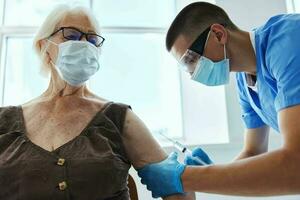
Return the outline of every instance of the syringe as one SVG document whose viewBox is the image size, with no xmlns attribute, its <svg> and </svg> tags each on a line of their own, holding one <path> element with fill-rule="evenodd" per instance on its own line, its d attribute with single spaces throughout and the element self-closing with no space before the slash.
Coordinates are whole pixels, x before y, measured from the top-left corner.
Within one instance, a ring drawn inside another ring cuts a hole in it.
<svg viewBox="0 0 300 200">
<path fill-rule="evenodd" d="M 193 156 L 192 155 L 192 151 L 184 145 L 177 141 L 173 139 L 168 137 L 161 132 L 163 131 L 158 131 L 158 133 L 173 144 L 176 149 L 177 149 L 186 155 L 188 155 L 192 157 L 194 161 L 198 163 L 200 165 L 207 165 L 207 163 L 206 163 L 197 157 Z"/>
</svg>

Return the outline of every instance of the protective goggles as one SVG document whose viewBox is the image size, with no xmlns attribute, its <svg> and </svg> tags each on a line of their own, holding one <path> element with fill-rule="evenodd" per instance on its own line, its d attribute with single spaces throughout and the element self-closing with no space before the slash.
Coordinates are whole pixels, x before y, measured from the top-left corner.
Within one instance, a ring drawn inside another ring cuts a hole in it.
<svg viewBox="0 0 300 200">
<path fill-rule="evenodd" d="M 180 65 L 183 67 L 184 71 L 191 73 L 194 71 L 200 58 L 203 54 L 210 31 L 211 27 L 208 27 L 205 31 L 201 33 L 193 43 L 186 51 L 182 56 L 179 61 Z"/>
</svg>

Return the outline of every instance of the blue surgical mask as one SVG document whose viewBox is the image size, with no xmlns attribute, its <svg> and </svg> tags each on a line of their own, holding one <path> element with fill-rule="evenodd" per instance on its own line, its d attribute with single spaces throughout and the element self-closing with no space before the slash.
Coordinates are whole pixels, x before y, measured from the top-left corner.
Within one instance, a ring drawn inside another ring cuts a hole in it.
<svg viewBox="0 0 300 200">
<path fill-rule="evenodd" d="M 48 40 L 50 42 L 58 46 L 58 53 L 56 61 L 54 65 L 55 65 L 59 74 L 62 79 L 72 86 L 80 86 L 84 84 L 92 76 L 98 71 L 100 66 L 99 63 L 99 54 L 100 56 L 99 49 L 91 43 L 84 41 L 72 41 L 72 40 L 58 44 L 57 44 L 52 41 Z"/>
<path fill-rule="evenodd" d="M 218 62 L 214 62 L 208 58 L 201 56 L 193 73 L 191 79 L 195 81 L 199 82 L 208 86 L 215 86 L 224 85 L 229 83 L 229 71 L 230 73 L 229 59 L 226 58 L 226 53 L 225 44 L 224 46 L 224 60 Z"/>
</svg>

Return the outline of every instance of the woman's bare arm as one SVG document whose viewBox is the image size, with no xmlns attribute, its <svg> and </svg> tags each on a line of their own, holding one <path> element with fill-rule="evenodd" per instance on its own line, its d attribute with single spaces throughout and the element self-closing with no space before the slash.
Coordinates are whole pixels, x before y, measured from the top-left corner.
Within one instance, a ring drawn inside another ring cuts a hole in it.
<svg viewBox="0 0 300 200">
<path fill-rule="evenodd" d="M 128 110 L 126 116 L 124 127 L 123 136 L 123 140 L 126 151 L 129 158 L 132 163 L 134 168 L 137 169 L 141 168 L 150 163 L 160 162 L 160 161 L 164 160 L 167 156 L 166 152 L 165 152 L 152 136 L 150 132 L 143 122 L 130 110 Z M 194 193 L 190 193 L 186 195 L 175 195 L 168 197 L 164 198 L 164 200 L 190 200 L 195 199 Z"/>
</svg>

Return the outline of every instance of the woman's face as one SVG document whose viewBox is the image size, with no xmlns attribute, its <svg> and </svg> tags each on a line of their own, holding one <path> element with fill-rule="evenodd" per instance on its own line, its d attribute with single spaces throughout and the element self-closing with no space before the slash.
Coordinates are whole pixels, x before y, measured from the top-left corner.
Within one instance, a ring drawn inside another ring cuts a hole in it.
<svg viewBox="0 0 300 200">
<path fill-rule="evenodd" d="M 59 23 L 56 30 L 60 29 L 62 27 L 72 27 L 77 29 L 85 33 L 96 33 L 88 17 L 84 15 L 80 14 L 69 14 Z M 53 43 L 50 43 L 48 48 L 47 51 L 49 57 L 49 61 L 51 61 L 55 63 L 57 56 L 58 50 L 58 46 L 53 44 Z M 52 41 L 57 44 L 59 44 L 68 41 L 68 40 L 63 37 L 63 35 L 62 31 L 60 31 L 55 34 L 48 39 Z M 86 41 L 86 37 L 82 37 L 80 41 Z"/>
</svg>

